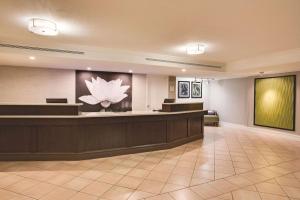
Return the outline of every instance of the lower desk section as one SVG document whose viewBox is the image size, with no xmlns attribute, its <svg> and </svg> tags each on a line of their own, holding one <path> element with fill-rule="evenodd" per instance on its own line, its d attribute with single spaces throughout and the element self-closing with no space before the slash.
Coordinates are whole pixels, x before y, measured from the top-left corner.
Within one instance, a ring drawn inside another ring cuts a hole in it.
<svg viewBox="0 0 300 200">
<path fill-rule="evenodd" d="M 0 160 L 73 160 L 86 159 L 141 152 L 170 148 L 176 146 L 198 139 L 203 138 L 204 125 L 203 118 L 206 111 L 196 111 L 194 112 L 182 112 L 174 114 L 140 115 L 89 117 L 50 117 L 38 118 L 40 117 L 24 118 L 20 117 L 12 118 L 0 118 Z"/>
</svg>

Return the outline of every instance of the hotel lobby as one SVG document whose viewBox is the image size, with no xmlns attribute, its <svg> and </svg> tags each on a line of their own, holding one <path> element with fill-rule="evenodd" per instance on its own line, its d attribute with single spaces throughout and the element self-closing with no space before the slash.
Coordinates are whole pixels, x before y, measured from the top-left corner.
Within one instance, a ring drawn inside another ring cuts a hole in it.
<svg viewBox="0 0 300 200">
<path fill-rule="evenodd" d="M 107 0 L 0 0 L 0 200 L 300 200 L 300 67 L 300 0 L 189 0 L 185 1 L 173 0 Z"/>
</svg>

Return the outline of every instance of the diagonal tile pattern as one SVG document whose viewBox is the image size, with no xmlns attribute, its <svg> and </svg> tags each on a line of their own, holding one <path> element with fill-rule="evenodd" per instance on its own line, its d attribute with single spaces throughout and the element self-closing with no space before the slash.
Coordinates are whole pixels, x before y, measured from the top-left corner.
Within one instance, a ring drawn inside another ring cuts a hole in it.
<svg viewBox="0 0 300 200">
<path fill-rule="evenodd" d="M 140 199 L 153 200 L 249 200 L 300 200 L 300 139 L 292 136 L 286 136 L 260 132 L 254 132 L 235 128 L 223 127 L 206 127 L 204 139 L 189 143 L 172 149 L 89 160 L 71 161 L 0 162 L 0 200 L 109 200 L 136 200 Z"/>
</svg>

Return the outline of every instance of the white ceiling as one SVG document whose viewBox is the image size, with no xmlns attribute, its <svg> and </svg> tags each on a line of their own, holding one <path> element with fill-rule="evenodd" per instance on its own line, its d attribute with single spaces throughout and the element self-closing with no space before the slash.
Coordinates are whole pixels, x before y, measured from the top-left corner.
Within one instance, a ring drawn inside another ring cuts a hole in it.
<svg viewBox="0 0 300 200">
<path fill-rule="evenodd" d="M 213 76 L 225 76 L 244 73 L 256 73 L 263 70 L 272 71 L 281 70 L 286 65 L 285 71 L 300 70 L 300 0 L 228 0 L 224 1 L 216 0 L 62 0 L 0 0 L 0 42 L 5 43 L 83 51 L 86 55 L 71 55 L 4 48 L 0 48 L 0 65 L 8 65 L 65 68 L 80 69 L 91 67 L 96 70 L 125 71 L 132 69 L 138 73 L 150 73 L 175 75 L 182 74 L 181 68 L 187 68 L 186 75 Z M 58 23 L 60 34 L 55 37 L 44 37 L 35 35 L 27 31 L 28 20 L 33 17 L 38 17 L 52 20 Z M 226 66 L 219 70 L 185 65 L 146 61 L 146 57 Z M 202 55 L 190 56 L 186 55 L 183 46 L 192 42 L 203 42 L 208 45 L 207 52 Z M 33 55 L 37 58 L 34 62 L 28 59 L 28 55 Z"/>
</svg>

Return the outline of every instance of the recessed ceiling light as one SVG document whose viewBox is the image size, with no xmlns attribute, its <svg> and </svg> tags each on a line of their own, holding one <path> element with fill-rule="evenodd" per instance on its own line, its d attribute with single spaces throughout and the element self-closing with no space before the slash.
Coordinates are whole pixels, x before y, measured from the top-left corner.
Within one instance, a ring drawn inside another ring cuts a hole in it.
<svg viewBox="0 0 300 200">
<path fill-rule="evenodd" d="M 93 69 L 91 67 L 87 67 L 87 71 L 88 69 L 89 71 Z"/>
<path fill-rule="evenodd" d="M 32 18 L 29 22 L 28 27 L 29 31 L 39 35 L 48 36 L 54 36 L 58 34 L 58 31 L 56 23 L 53 22 L 48 20 L 36 18 Z"/>
<path fill-rule="evenodd" d="M 181 69 L 182 72 L 186 72 L 186 69 Z"/>
<path fill-rule="evenodd" d="M 186 47 L 186 53 L 190 55 L 194 55 L 203 54 L 205 51 L 206 45 L 204 44 L 198 43 L 194 43 L 196 44 L 191 44 Z"/>
<path fill-rule="evenodd" d="M 33 56 L 30 56 L 29 58 L 30 60 L 34 60 L 37 59 Z"/>
<path fill-rule="evenodd" d="M 133 73 L 133 69 L 132 71 L 130 68 L 129 73 Z"/>
</svg>

